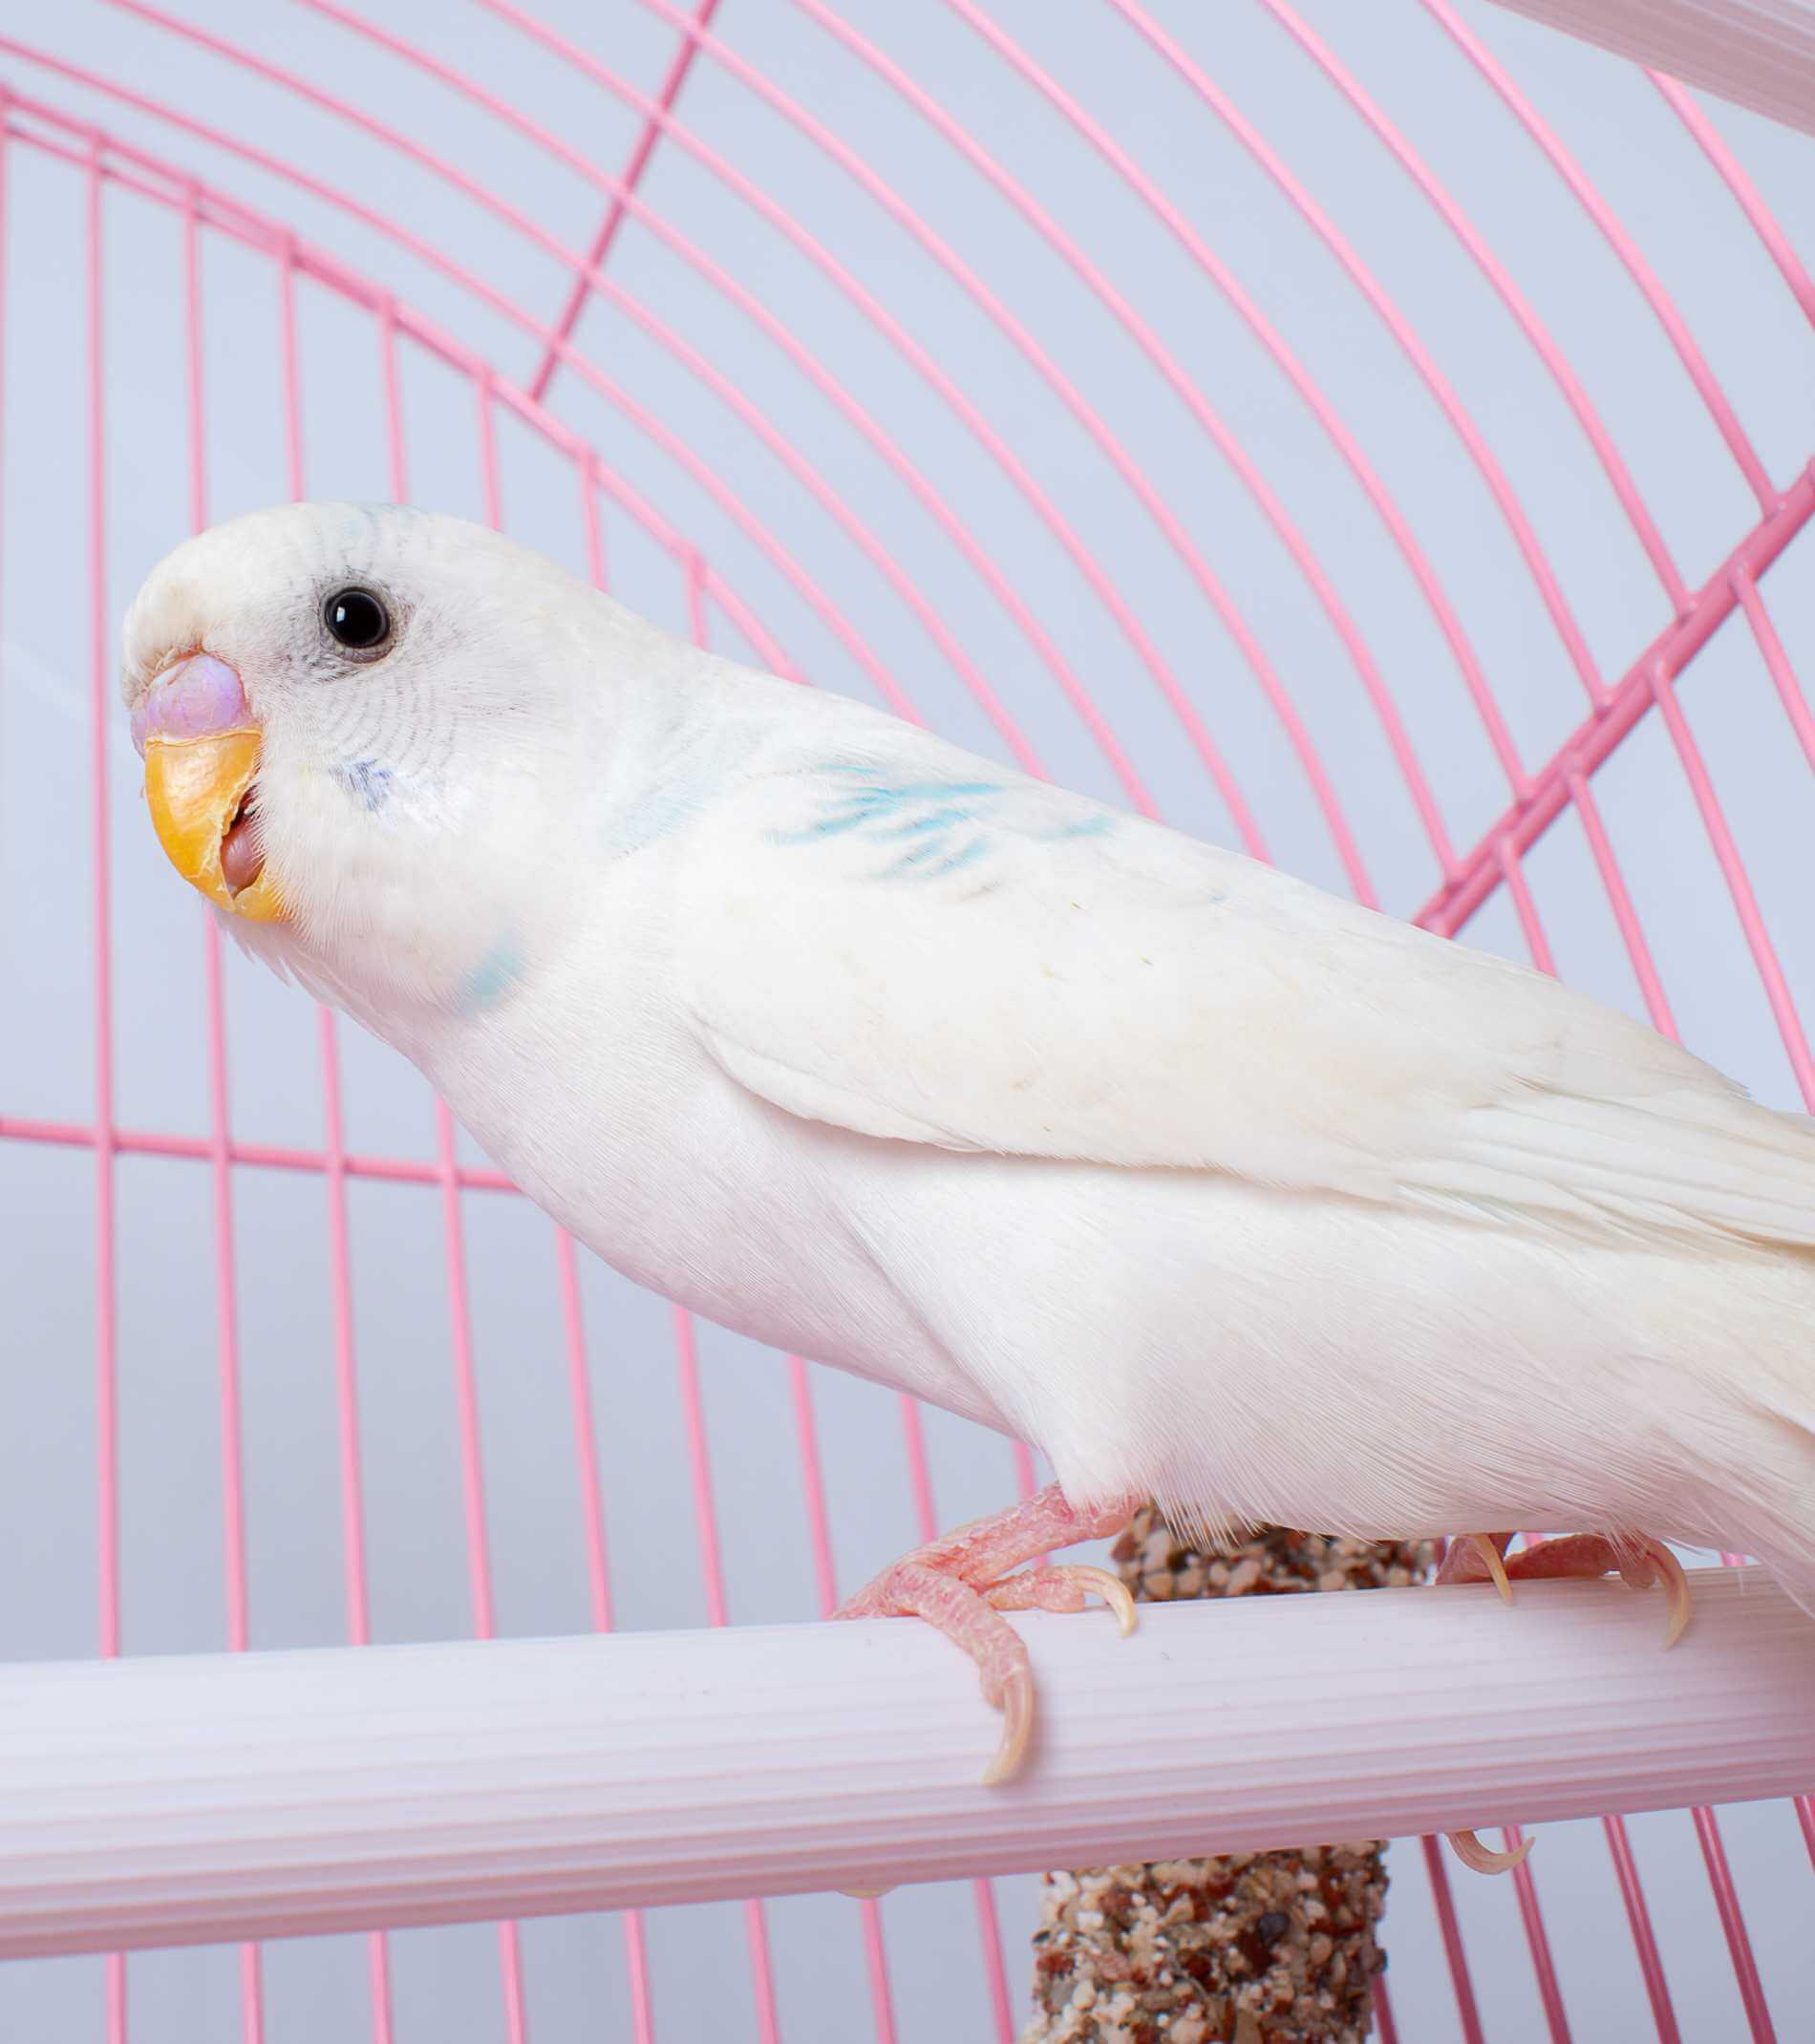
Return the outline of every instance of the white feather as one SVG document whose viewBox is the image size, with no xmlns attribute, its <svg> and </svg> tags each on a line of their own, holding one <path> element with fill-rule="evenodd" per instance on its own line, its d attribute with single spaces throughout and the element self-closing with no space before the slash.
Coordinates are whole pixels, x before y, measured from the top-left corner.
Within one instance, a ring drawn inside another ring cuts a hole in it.
<svg viewBox="0 0 1815 2044">
<path fill-rule="evenodd" d="M 1815 1246 L 1815 1135 L 1806 1123 L 1753 1107 L 1727 1079 L 1647 1029 L 1547 979 L 1329 896 L 1269 867 L 992 767 L 935 738 L 854 704 L 797 731 L 785 691 L 773 696 L 771 744 L 694 831 L 677 883 L 680 989 L 715 1055 L 737 1079 L 788 1111 L 873 1135 L 1016 1155 L 1224 1171 L 1266 1184 L 1491 1214 L 1501 1225 L 1557 1218 Z"/>
</svg>

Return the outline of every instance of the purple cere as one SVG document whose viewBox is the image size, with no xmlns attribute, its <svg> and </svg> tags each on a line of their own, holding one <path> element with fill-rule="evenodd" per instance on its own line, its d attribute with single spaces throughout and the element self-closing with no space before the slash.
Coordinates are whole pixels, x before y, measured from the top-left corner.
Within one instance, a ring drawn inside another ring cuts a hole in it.
<svg viewBox="0 0 1815 2044">
<path fill-rule="evenodd" d="M 131 721 L 133 742 L 142 756 L 149 736 L 179 740 L 250 727 L 250 713 L 237 674 L 228 665 L 207 653 L 197 653 L 176 664 L 160 674 L 134 709 Z"/>
</svg>

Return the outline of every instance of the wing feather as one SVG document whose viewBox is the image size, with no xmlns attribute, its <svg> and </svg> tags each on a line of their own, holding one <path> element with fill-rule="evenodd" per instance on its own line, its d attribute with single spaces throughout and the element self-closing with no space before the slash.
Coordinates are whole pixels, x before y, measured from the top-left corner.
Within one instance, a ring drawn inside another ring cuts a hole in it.
<svg viewBox="0 0 1815 2044">
<path fill-rule="evenodd" d="M 1277 1186 L 1649 1233 L 1663 1229 L 1815 1246 L 1815 1124 L 1755 1107 L 1731 1082 L 1647 1028 L 1536 974 L 1334 898 L 1264 865 L 993 767 L 895 721 L 851 705 L 811 720 L 810 747 L 779 746 L 698 822 L 681 870 L 677 946 L 684 993 L 703 1043 L 738 1084 L 790 1113 L 880 1138 L 957 1149 L 1230 1173 Z"/>
</svg>

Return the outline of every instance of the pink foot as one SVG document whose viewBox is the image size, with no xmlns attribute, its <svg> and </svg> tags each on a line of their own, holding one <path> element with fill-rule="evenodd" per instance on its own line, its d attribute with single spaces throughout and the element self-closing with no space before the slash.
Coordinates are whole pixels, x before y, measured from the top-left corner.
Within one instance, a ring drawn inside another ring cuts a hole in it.
<svg viewBox="0 0 1815 2044">
<path fill-rule="evenodd" d="M 1539 1542 L 1507 1558 L 1505 1551 L 1512 1535 L 1473 1534 L 1453 1541 L 1436 1578 L 1439 1584 L 1494 1580 L 1503 1598 L 1510 1602 L 1514 1579 L 1596 1578 L 1617 1572 L 1631 1588 L 1641 1590 L 1662 1586 L 1666 1593 L 1667 1618 L 1664 1642 L 1666 1650 L 1680 1640 L 1692 1617 L 1691 1593 L 1681 1565 L 1664 1543 L 1644 1535 L 1569 1535 Z"/>
<path fill-rule="evenodd" d="M 1439 1584 L 1494 1580 L 1504 1600 L 1511 1601 L 1514 1579 L 1597 1578 L 1616 1571 L 1633 1589 L 1645 1590 L 1662 1585 L 1666 1594 L 1667 1613 L 1664 1646 L 1667 1650 L 1680 1639 L 1692 1616 L 1691 1593 L 1683 1570 L 1667 1544 L 1648 1536 L 1569 1535 L 1539 1542 L 1507 1558 L 1505 1552 L 1511 1534 L 1471 1534 L 1453 1540 L 1436 1579 Z M 1521 1863 L 1532 1846 L 1528 1839 L 1514 1852 L 1497 1852 L 1484 1844 L 1473 1831 L 1448 1833 L 1448 1842 L 1463 1863 L 1482 1873 L 1503 1873 Z"/>
<path fill-rule="evenodd" d="M 1119 1578 L 1101 1568 L 1043 1563 L 1017 1575 L 1009 1571 L 1057 1547 L 1121 1531 L 1143 1500 L 1132 1496 L 1082 1510 L 1073 1508 L 1056 1484 L 1021 1503 L 965 1526 L 914 1551 L 884 1571 L 836 1613 L 836 1617 L 917 1616 L 932 1624 L 977 1663 L 984 1698 L 1005 1713 L 1002 1741 L 982 1780 L 990 1786 L 1012 1777 L 1024 1757 L 1033 1723 L 1033 1680 L 1027 1649 L 1000 1612 L 1036 1608 L 1058 1612 L 1079 1612 L 1093 1589 L 1115 1610 L 1124 1637 L 1135 1626 L 1134 1601 Z"/>
</svg>

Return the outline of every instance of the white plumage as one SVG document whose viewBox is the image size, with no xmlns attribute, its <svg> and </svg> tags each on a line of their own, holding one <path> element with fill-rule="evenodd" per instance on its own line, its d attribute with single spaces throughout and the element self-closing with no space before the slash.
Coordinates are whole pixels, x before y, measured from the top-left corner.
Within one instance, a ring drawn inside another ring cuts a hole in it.
<svg viewBox="0 0 1815 2044">
<path fill-rule="evenodd" d="M 146 582 L 126 626 L 127 699 L 197 649 L 237 671 L 263 743 L 253 801 L 282 920 L 233 927 L 274 965 L 336 1000 L 421 1066 L 492 1156 L 556 1217 L 627 1274 L 756 1337 L 899 1386 L 1037 1443 L 1075 1504 L 1149 1491 L 1187 1515 L 1398 1538 L 1505 1527 L 1638 1533 L 1757 1552 L 1815 1612 L 1815 1124 L 1756 1107 L 1728 1080 L 1643 1027 L 1542 977 L 1327 896 L 1276 871 L 991 764 L 876 711 L 748 672 L 670 639 L 553 566 L 478 528 L 415 512 L 301 506 L 237 522 L 179 548 Z M 376 659 L 350 660 L 323 630 L 323 599 L 346 585 L 379 594 L 396 632 Z"/>
</svg>

